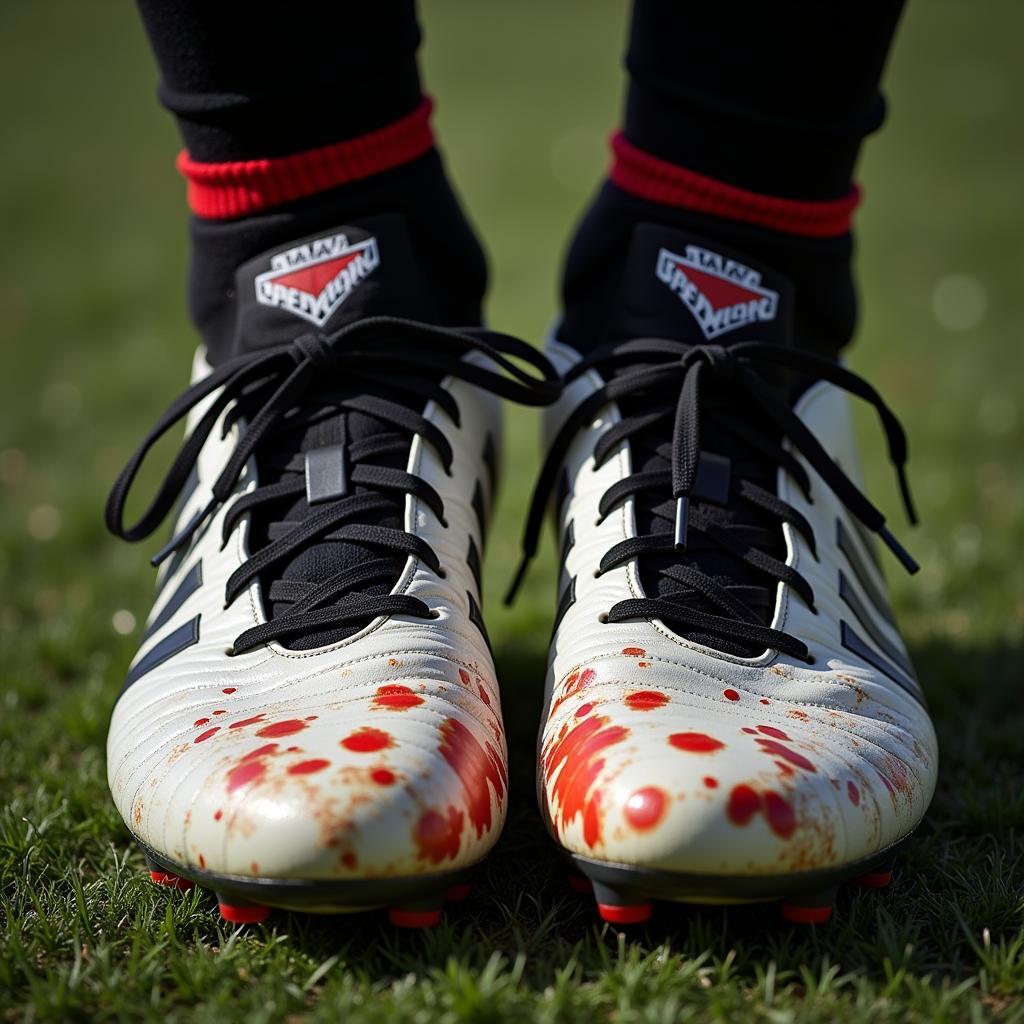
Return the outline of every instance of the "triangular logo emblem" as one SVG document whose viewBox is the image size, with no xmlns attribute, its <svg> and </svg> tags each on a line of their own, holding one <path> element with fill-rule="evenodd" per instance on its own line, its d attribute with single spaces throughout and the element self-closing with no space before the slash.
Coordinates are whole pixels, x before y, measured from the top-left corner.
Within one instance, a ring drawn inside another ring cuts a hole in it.
<svg viewBox="0 0 1024 1024">
<path fill-rule="evenodd" d="M 656 276 L 672 290 L 691 313 L 705 336 L 709 340 L 750 323 L 774 320 L 778 310 L 779 294 L 761 285 L 761 275 L 753 269 L 739 262 L 698 246 L 687 245 L 683 256 L 661 247 L 657 257 Z"/>
</svg>

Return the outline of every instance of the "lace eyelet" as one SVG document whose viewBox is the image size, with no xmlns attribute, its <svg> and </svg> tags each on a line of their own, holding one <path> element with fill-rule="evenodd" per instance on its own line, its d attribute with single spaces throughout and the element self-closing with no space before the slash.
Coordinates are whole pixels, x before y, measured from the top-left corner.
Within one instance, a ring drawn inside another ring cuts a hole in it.
<svg viewBox="0 0 1024 1024">
<path fill-rule="evenodd" d="M 598 615 L 598 619 L 599 623 L 603 624 L 607 624 L 609 622 L 609 618 L 608 613 L 603 612 Z"/>
</svg>

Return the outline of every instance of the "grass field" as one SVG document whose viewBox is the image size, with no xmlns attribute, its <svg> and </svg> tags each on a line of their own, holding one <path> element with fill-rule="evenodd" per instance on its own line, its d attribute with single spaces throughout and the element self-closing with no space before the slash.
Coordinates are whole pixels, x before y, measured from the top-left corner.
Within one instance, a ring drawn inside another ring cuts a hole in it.
<svg viewBox="0 0 1024 1024">
<path fill-rule="evenodd" d="M 184 247 L 183 190 L 172 169 L 176 134 L 153 100 L 155 72 L 129 4 L 12 1 L 3 6 L 0 40 L 0 330 L 0 636 L 0 1012 L 9 1020 L 649 1021 L 747 1019 L 770 1021 L 1024 1020 L 1024 222 L 1024 67 L 1019 56 L 1024 10 L 1015 0 L 917 0 L 908 12 L 888 76 L 891 122 L 866 152 L 859 258 L 866 313 L 852 362 L 881 388 L 908 425 L 922 529 L 900 532 L 925 568 L 914 581 L 892 572 L 897 604 L 937 719 L 943 765 L 935 804 L 886 894 L 844 894 L 834 924 L 811 932 L 782 927 L 772 909 L 661 908 L 648 928 L 626 935 L 599 926 L 590 906 L 569 894 L 533 802 L 533 751 L 554 585 L 549 547 L 512 612 L 495 600 L 514 564 L 527 484 L 506 485 L 488 564 L 488 618 L 503 686 L 513 765 L 511 820 L 474 896 L 431 934 L 395 933 L 377 916 L 324 920 L 277 914 L 268 926 L 236 931 L 217 920 L 211 896 L 153 888 L 106 793 L 103 746 L 109 710 L 137 641 L 129 612 L 142 620 L 152 582 L 144 551 L 108 539 L 100 518 L 107 485 L 143 431 L 184 383 L 193 342 L 183 311 Z M 556 275 L 564 240 L 605 163 L 605 137 L 617 117 L 623 4 L 473 4 L 428 0 L 425 66 L 449 163 L 491 250 L 494 284 L 489 313 L 494 325 L 537 340 L 553 312 Z M 535 417 L 513 414 L 507 467 L 518 481 L 531 481 L 537 453 Z M 864 433 L 873 492 L 900 522 L 878 437 Z"/>
</svg>

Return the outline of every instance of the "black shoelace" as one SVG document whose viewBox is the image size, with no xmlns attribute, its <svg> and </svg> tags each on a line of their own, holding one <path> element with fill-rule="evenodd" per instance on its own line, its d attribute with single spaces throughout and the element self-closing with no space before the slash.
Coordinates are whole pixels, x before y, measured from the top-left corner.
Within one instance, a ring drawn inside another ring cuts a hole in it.
<svg viewBox="0 0 1024 1024">
<path fill-rule="evenodd" d="M 292 343 L 246 354 L 222 364 L 176 399 L 151 429 L 114 484 L 106 505 L 106 524 L 113 534 L 133 542 L 150 536 L 174 505 L 217 421 L 229 406 L 225 428 L 244 416 L 240 438 L 214 484 L 210 498 L 153 558 L 153 565 L 186 548 L 220 506 L 229 500 L 249 459 L 289 432 L 329 415 L 357 413 L 377 419 L 387 430 L 347 446 L 346 484 L 340 497 L 311 506 L 300 522 L 271 523 L 265 540 L 227 580 L 225 598 L 228 605 L 256 578 L 321 539 L 358 544 L 367 556 L 317 583 L 294 580 L 274 581 L 269 601 L 286 605 L 285 611 L 242 633 L 232 647 L 236 655 L 268 642 L 367 622 L 384 615 L 435 616 L 425 602 L 406 594 L 390 594 L 406 556 L 415 556 L 439 576 L 445 573 L 430 545 L 411 533 L 379 523 L 412 493 L 445 524 L 443 501 L 432 485 L 403 469 L 372 464 L 398 454 L 405 460 L 414 434 L 431 444 L 449 475 L 454 453 L 442 430 L 421 413 L 428 401 L 434 401 L 457 425 L 460 421 L 459 404 L 440 383 L 445 374 L 525 405 L 547 405 L 559 395 L 558 376 L 545 357 L 520 339 L 487 330 L 446 328 L 386 317 L 364 319 L 330 334 L 303 334 Z M 135 524 L 124 524 L 127 495 L 144 459 L 156 441 L 209 395 L 211 403 L 185 440 L 148 508 Z M 285 461 L 280 478 L 237 497 L 224 516 L 223 543 L 242 517 L 300 496 L 306 487 L 300 453 Z M 488 358 L 490 366 L 462 358 L 474 352 Z M 536 378 L 509 360 L 521 360 L 540 373 Z"/>
<path fill-rule="evenodd" d="M 631 410 L 598 438 L 593 455 L 597 469 L 625 442 L 635 441 L 672 421 L 671 450 L 663 468 L 632 473 L 603 493 L 599 509 L 602 520 L 631 497 L 673 498 L 672 528 L 631 537 L 612 546 L 601 560 L 596 576 L 635 559 L 654 561 L 659 572 L 672 578 L 674 593 L 619 601 L 605 614 L 608 622 L 657 618 L 728 653 L 773 649 L 811 663 L 808 647 L 799 638 L 767 626 L 777 582 L 791 586 L 813 611 L 815 594 L 805 577 L 774 555 L 785 522 L 802 535 L 816 557 L 814 533 L 804 515 L 743 472 L 743 461 L 784 468 L 810 502 L 810 477 L 783 440 L 801 454 L 858 520 L 884 542 L 911 574 L 919 567 L 886 527 L 884 517 L 840 468 L 795 413 L 771 374 L 792 370 L 806 380 L 826 380 L 874 406 L 884 430 L 909 521 L 917 522 L 905 474 L 906 438 L 897 419 L 871 385 L 839 364 L 803 351 L 758 342 L 695 346 L 665 339 L 645 338 L 607 346 L 588 355 L 566 373 L 564 385 L 597 367 L 607 381 L 570 414 L 551 447 L 537 483 L 523 538 L 523 561 L 507 598 L 511 601 L 536 550 L 545 510 L 573 438 L 606 404 L 619 403 Z M 734 521 L 716 515 L 691 515 L 691 501 L 706 509 L 700 477 L 705 466 L 715 478 L 715 461 L 727 467 L 711 485 L 724 491 L 712 499 L 722 505 L 743 505 L 757 513 Z M 702 430 L 709 426 L 751 461 L 724 458 L 702 450 Z M 723 554 L 740 570 L 738 583 L 701 567 L 711 552 L 721 564 Z M 768 585 L 760 587 L 743 582 L 751 577 Z M 773 429 L 757 429 L 760 421 Z"/>
</svg>

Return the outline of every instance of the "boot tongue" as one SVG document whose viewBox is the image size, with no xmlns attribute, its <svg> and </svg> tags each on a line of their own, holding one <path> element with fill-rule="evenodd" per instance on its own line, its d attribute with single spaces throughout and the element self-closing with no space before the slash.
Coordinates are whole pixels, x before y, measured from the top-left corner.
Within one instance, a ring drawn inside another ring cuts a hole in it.
<svg viewBox="0 0 1024 1024">
<path fill-rule="evenodd" d="M 435 305 L 418 272 L 409 235 L 402 217 L 388 213 L 285 242 L 242 265 L 236 272 L 232 351 L 234 355 L 289 342 L 310 329 L 327 334 L 358 320 L 379 314 L 431 322 L 437 319 Z"/>
<path fill-rule="evenodd" d="M 653 224 L 639 224 L 633 231 L 609 326 L 609 341 L 620 341 L 642 337 L 663 337 L 696 345 L 711 344 L 728 345 L 735 342 L 754 340 L 783 345 L 792 344 L 793 287 L 784 276 L 756 262 L 743 254 L 697 235 Z"/>
</svg>

